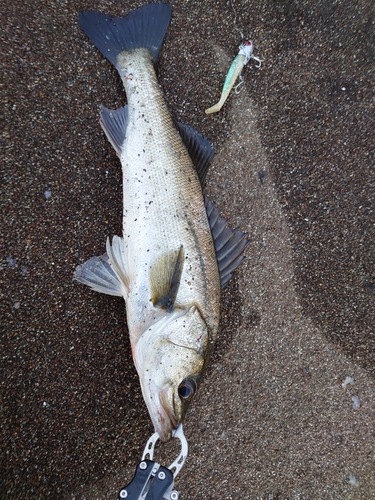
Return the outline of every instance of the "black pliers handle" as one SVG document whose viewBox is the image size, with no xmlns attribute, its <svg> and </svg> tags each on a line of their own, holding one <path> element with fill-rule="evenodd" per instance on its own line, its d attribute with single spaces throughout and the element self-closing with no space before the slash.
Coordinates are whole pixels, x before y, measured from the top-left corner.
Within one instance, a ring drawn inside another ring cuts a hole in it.
<svg viewBox="0 0 375 500">
<path fill-rule="evenodd" d="M 173 489 L 175 479 L 184 464 L 188 451 L 188 445 L 185 437 L 183 433 L 182 424 L 174 432 L 173 438 L 178 438 L 181 443 L 181 450 L 179 455 L 168 468 L 164 467 L 153 460 L 154 449 L 159 437 L 158 433 L 154 433 L 148 441 L 144 450 L 141 462 L 138 465 L 132 481 L 125 487 L 120 490 L 118 498 L 120 500 L 124 499 L 129 500 L 177 500 L 179 495 L 177 491 Z"/>
</svg>

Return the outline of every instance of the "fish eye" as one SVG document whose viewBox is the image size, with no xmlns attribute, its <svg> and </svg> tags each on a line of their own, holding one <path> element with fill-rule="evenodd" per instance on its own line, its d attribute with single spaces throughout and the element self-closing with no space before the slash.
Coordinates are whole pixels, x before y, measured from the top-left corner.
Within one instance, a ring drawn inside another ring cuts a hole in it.
<svg viewBox="0 0 375 500">
<path fill-rule="evenodd" d="M 189 401 L 194 395 L 196 391 L 196 385 L 193 379 L 184 379 L 180 384 L 178 388 L 178 392 L 179 396 L 182 401 Z"/>
</svg>

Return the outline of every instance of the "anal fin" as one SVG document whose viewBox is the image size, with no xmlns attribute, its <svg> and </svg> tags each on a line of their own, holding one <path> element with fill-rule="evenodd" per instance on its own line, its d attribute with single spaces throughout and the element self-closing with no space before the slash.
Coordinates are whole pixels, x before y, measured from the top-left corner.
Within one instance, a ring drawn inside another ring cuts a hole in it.
<svg viewBox="0 0 375 500">
<path fill-rule="evenodd" d="M 108 139 L 111 144 L 120 158 L 121 154 L 121 150 L 125 140 L 128 121 L 128 107 L 126 104 L 125 106 L 116 110 L 111 110 L 103 106 L 100 107 L 100 124 Z"/>
</svg>

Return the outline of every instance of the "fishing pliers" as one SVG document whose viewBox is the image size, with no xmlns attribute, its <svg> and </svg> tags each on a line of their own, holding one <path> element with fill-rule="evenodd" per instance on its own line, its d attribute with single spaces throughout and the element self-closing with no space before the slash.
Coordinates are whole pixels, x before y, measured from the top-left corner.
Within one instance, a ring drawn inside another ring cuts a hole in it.
<svg viewBox="0 0 375 500">
<path fill-rule="evenodd" d="M 182 425 L 180 424 L 173 434 L 173 438 L 179 438 L 181 445 L 181 450 L 179 455 L 171 464 L 168 468 L 161 465 L 153 460 L 155 445 L 159 439 L 159 435 L 156 431 L 148 441 L 145 447 L 142 458 L 136 469 L 133 479 L 129 484 L 121 489 L 118 496 L 118 500 L 178 500 L 179 494 L 174 488 L 174 480 L 184 464 L 188 451 L 188 446 L 187 441 L 183 433 Z"/>
</svg>

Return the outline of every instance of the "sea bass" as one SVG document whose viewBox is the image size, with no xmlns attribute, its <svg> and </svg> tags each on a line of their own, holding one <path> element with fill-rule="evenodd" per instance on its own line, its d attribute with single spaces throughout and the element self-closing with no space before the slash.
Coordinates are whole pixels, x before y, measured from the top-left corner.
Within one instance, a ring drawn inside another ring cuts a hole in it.
<svg viewBox="0 0 375 500">
<path fill-rule="evenodd" d="M 79 15 L 80 25 L 100 52 L 117 68 L 126 91 L 127 105 L 115 111 L 101 107 L 101 126 L 121 161 L 123 176 L 123 237 L 114 236 L 111 243 L 107 239 L 106 254 L 92 258 L 76 268 L 75 279 L 96 291 L 124 298 L 133 359 L 139 376 L 142 393 L 155 429 L 163 441 L 169 439 L 184 417 L 187 408 L 198 388 L 217 336 L 219 321 L 220 291 L 230 278 L 234 269 L 243 258 L 241 254 L 248 242 L 244 233 L 228 229 L 213 204 L 203 197 L 202 187 L 213 152 L 212 145 L 191 127 L 175 124 L 167 108 L 153 69 L 172 15 L 169 4 L 156 3 L 144 6 L 130 13 L 129 18 L 114 18 L 99 12 L 85 12 Z"/>
</svg>

